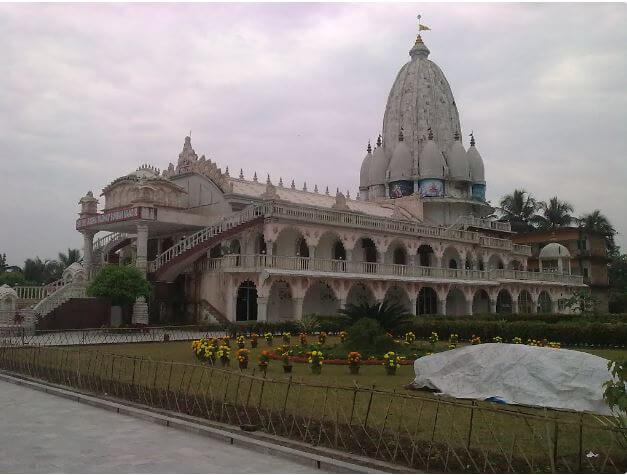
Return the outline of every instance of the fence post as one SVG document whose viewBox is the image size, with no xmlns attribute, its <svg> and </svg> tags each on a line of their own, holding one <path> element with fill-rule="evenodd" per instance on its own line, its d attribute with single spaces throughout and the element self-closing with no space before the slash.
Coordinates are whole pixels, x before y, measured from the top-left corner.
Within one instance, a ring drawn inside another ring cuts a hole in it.
<svg viewBox="0 0 627 475">
<path fill-rule="evenodd" d="M 290 375 L 287 387 L 286 393 L 282 410 L 281 414 L 284 416 L 286 409 L 289 394 L 292 382 L 292 375 Z"/>
<path fill-rule="evenodd" d="M 353 390 L 353 396 L 352 401 L 351 412 L 349 422 L 349 426 L 352 426 L 352 422 L 354 414 L 355 404 L 356 402 L 357 386 L 356 382 L 353 383 L 355 383 L 355 387 Z"/>
<path fill-rule="evenodd" d="M 374 393 L 375 385 L 373 384 L 370 392 L 370 396 L 367 408 L 367 410 L 364 422 L 364 428 L 367 429 L 367 425 L 371 407 Z"/>
<path fill-rule="evenodd" d="M 583 435 L 583 413 L 580 414 L 579 427 L 579 449 L 578 454 L 579 452 L 578 465 L 578 473 L 582 473 L 582 468 L 583 446 L 583 441 L 582 443 Z"/>
<path fill-rule="evenodd" d="M 471 412 L 470 416 L 469 427 L 467 437 L 467 450 L 471 449 L 470 448 L 471 442 L 471 437 L 472 433 L 474 416 L 475 407 L 475 403 L 473 400 L 471 403 Z"/>
</svg>

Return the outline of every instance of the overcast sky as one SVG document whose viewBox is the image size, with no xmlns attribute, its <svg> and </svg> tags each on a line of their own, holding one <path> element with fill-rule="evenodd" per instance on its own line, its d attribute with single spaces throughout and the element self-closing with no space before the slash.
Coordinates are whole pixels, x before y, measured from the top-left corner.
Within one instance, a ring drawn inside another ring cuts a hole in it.
<svg viewBox="0 0 627 475">
<path fill-rule="evenodd" d="M 265 175 L 314 187 L 357 191 L 360 166 L 368 139 L 377 139 L 389 90 L 415 39 L 417 12 L 433 30 L 422 35 L 435 61 L 449 79 L 459 110 L 466 148 L 472 129 L 485 162 L 488 198 L 493 203 L 516 187 L 523 187 L 543 200 L 555 195 L 574 204 L 578 215 L 600 207 L 619 231 L 618 243 L 627 248 L 627 187 L 627 7 L 623 4 L 383 4 L 184 4 L 34 5 L 0 4 L 0 163 L 0 252 L 6 252 L 10 264 L 21 264 L 27 256 L 53 257 L 68 247 L 82 247 L 82 237 L 74 228 L 79 198 L 92 189 L 97 196 L 107 183 L 147 162 L 163 169 L 176 159 L 190 130 L 194 149 L 236 174 L 242 167 L 246 176 Z"/>
</svg>

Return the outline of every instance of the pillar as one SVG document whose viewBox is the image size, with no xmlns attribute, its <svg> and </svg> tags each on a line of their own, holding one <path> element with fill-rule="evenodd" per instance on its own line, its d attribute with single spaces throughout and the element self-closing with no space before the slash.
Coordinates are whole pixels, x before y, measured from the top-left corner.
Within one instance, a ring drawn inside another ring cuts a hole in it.
<svg viewBox="0 0 627 475">
<path fill-rule="evenodd" d="M 353 250 L 351 249 L 345 249 L 346 257 L 346 261 L 348 262 L 352 262 L 352 258 Z"/>
<path fill-rule="evenodd" d="M 519 306 L 518 297 L 514 298 L 514 296 L 512 296 L 512 313 L 514 314 L 518 314 L 519 312 Z"/>
<path fill-rule="evenodd" d="M 308 248 L 309 254 L 309 258 L 314 258 L 315 256 L 316 246 L 314 245 L 309 245 Z"/>
<path fill-rule="evenodd" d="M 415 298 L 410 298 L 410 311 L 409 313 L 413 315 L 417 315 L 417 297 L 413 297 Z"/>
<path fill-rule="evenodd" d="M 435 267 L 440 268 L 442 267 L 442 262 L 443 256 L 441 255 L 434 254 L 435 266 Z"/>
<path fill-rule="evenodd" d="M 415 267 L 415 260 L 416 256 L 413 254 L 409 254 L 408 259 L 408 265 L 413 267 L 414 265 Z"/>
<path fill-rule="evenodd" d="M 551 312 L 555 314 L 558 313 L 559 313 L 558 300 L 557 298 L 553 298 L 552 296 L 551 301 Z"/>
<path fill-rule="evenodd" d="M 532 304 L 531 313 L 533 314 L 537 314 L 538 312 L 538 298 L 534 299 L 532 296 Z"/>
<path fill-rule="evenodd" d="M 294 314 L 295 320 L 300 321 L 302 320 L 303 316 L 303 304 L 304 298 L 300 297 L 299 298 L 295 298 L 293 299 L 294 303 Z"/>
<path fill-rule="evenodd" d="M 346 301 L 347 303 L 346 297 L 344 297 L 339 299 L 339 308 L 341 309 L 345 309 L 346 307 Z"/>
<path fill-rule="evenodd" d="M 493 314 L 497 312 L 497 303 L 496 299 L 490 299 L 489 306 L 490 304 L 490 313 L 494 313 Z"/>
<path fill-rule="evenodd" d="M 442 299 L 438 299 L 438 309 L 437 307 L 438 314 L 442 315 L 446 315 L 446 298 Z"/>
<path fill-rule="evenodd" d="M 470 316 L 474 315 L 473 314 L 473 295 L 470 295 L 470 298 L 466 297 L 465 304 L 466 302 L 466 309 L 465 313 Z"/>
<path fill-rule="evenodd" d="M 144 224 L 137 224 L 136 250 L 137 248 L 136 267 L 145 274 L 147 269 L 147 250 L 148 230 L 148 226 Z"/>
<path fill-rule="evenodd" d="M 87 277 L 89 280 L 91 276 L 91 272 L 93 265 L 93 240 L 95 233 L 90 231 L 85 231 L 82 233 L 84 237 L 83 250 L 83 266 L 86 272 Z"/>
<path fill-rule="evenodd" d="M 257 321 L 263 322 L 267 321 L 267 315 L 268 297 L 257 297 Z"/>
</svg>

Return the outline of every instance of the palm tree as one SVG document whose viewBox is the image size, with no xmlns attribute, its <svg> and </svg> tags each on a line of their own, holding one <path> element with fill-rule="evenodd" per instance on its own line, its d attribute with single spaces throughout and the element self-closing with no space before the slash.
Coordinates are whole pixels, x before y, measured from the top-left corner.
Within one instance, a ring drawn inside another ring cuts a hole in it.
<svg viewBox="0 0 627 475">
<path fill-rule="evenodd" d="M 553 229 L 570 225 L 575 220 L 571 214 L 574 210 L 573 206 L 569 203 L 565 201 L 560 201 L 557 196 L 555 196 L 549 200 L 548 204 L 545 202 L 539 202 L 539 209 L 541 210 L 542 214 L 533 218 L 532 221 L 539 229 Z"/>
<path fill-rule="evenodd" d="M 347 304 L 344 309 L 340 309 L 339 313 L 344 321 L 345 326 L 349 326 L 361 319 L 366 318 L 376 320 L 382 328 L 389 332 L 399 332 L 406 328 L 411 322 L 411 316 L 402 305 L 385 300 L 381 303 L 376 303 L 372 304 L 364 302 L 357 305 L 353 304 Z"/>
<path fill-rule="evenodd" d="M 590 213 L 582 215 L 576 219 L 576 221 L 581 229 L 586 232 L 597 233 L 604 236 L 608 250 L 612 251 L 615 247 L 614 237 L 617 232 L 615 228 L 611 224 L 608 218 L 597 209 Z"/>
<path fill-rule="evenodd" d="M 58 263 L 53 260 L 48 260 L 42 261 L 38 256 L 34 259 L 26 259 L 24 266 L 23 273 L 26 280 L 31 281 L 37 284 L 41 285 L 49 283 L 57 279 L 58 269 Z"/>
<path fill-rule="evenodd" d="M 502 215 L 501 221 L 509 222 L 515 232 L 524 232 L 532 229 L 531 223 L 536 217 L 536 212 L 539 208 L 539 204 L 533 196 L 524 189 L 515 189 L 512 193 L 504 196 L 500 201 L 499 206 L 499 210 Z"/>
<path fill-rule="evenodd" d="M 63 270 L 70 266 L 72 264 L 80 261 L 81 257 L 81 253 L 79 249 L 72 249 L 68 248 L 67 254 L 61 253 L 58 254 L 58 263 L 62 266 Z"/>
</svg>

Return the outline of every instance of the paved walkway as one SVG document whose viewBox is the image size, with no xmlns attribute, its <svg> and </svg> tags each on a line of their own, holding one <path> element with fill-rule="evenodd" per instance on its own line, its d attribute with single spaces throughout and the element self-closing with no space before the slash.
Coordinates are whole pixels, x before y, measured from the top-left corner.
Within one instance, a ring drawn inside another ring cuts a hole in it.
<svg viewBox="0 0 627 475">
<path fill-rule="evenodd" d="M 144 421 L 128 416 L 81 404 L 0 380 L 0 473 L 197 473 L 312 473 L 315 469 L 282 458 L 223 443 L 217 440 Z"/>
</svg>

